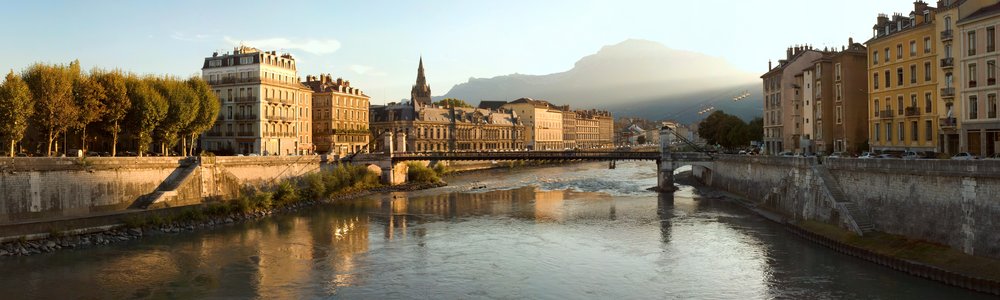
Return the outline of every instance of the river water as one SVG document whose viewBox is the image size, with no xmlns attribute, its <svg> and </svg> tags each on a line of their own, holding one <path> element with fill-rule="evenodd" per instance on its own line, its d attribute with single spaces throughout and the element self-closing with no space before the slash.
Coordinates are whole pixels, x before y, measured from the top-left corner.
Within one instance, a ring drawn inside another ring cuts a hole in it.
<svg viewBox="0 0 1000 300">
<path fill-rule="evenodd" d="M 3 299 L 238 298 L 287 299 L 318 298 L 426 298 L 430 299 L 521 298 L 544 299 L 784 299 L 972 299 L 989 297 L 896 272 L 815 245 L 729 201 L 702 196 L 707 191 L 684 186 L 670 198 L 644 190 L 655 185 L 654 163 L 627 162 L 610 171 L 605 162 L 514 170 L 491 170 L 448 178 L 449 187 L 406 193 L 390 193 L 328 205 L 258 221 L 190 233 L 153 235 L 136 241 L 33 256 L 0 259 L 0 291 Z"/>
</svg>

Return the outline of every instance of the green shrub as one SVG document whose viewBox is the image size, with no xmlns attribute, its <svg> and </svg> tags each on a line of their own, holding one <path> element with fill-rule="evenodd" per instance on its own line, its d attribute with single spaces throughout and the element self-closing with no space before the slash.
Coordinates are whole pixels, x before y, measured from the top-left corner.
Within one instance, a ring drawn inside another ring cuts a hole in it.
<svg viewBox="0 0 1000 300">
<path fill-rule="evenodd" d="M 302 191 L 302 195 L 303 199 L 315 200 L 316 199 L 324 198 L 326 194 L 326 186 L 323 175 L 320 173 L 311 173 L 304 176 L 301 181 Z"/>
<path fill-rule="evenodd" d="M 275 202 L 279 205 L 284 205 L 295 202 L 299 200 L 298 189 L 288 180 L 280 182 L 274 194 Z"/>
<path fill-rule="evenodd" d="M 437 172 L 432 169 L 427 167 L 422 164 L 414 162 L 407 163 L 408 168 L 407 175 L 407 179 L 409 182 L 420 183 L 435 183 L 440 181 L 440 178 Z"/>
<path fill-rule="evenodd" d="M 273 197 L 274 194 L 269 192 L 257 192 L 254 196 L 252 201 L 255 207 L 262 209 L 268 209 L 272 208 L 274 204 Z"/>
</svg>

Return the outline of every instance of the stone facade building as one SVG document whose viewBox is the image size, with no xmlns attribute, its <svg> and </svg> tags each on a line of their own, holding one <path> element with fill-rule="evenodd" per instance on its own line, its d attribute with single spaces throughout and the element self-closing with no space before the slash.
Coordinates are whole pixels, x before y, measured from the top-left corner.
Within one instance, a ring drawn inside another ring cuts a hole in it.
<svg viewBox="0 0 1000 300">
<path fill-rule="evenodd" d="M 595 110 L 587 110 L 583 111 L 575 111 L 576 121 L 576 146 L 582 149 L 600 148 L 613 146 L 613 118 L 610 112 Z"/>
<path fill-rule="evenodd" d="M 313 91 L 312 101 L 313 119 L 313 141 L 316 146 L 316 152 L 340 156 L 367 151 L 370 139 L 369 116 L 370 97 L 365 94 L 359 89 L 351 86 L 351 83 L 340 78 L 333 80 L 329 74 L 322 74 L 318 76 L 307 76 L 305 84 Z"/>
<path fill-rule="evenodd" d="M 521 98 L 503 105 L 502 108 L 512 110 L 520 119 L 526 129 L 525 139 L 527 148 L 534 150 L 562 150 L 565 148 L 563 130 L 563 113 L 559 108 L 544 100 L 536 100 L 528 98 Z"/>
<path fill-rule="evenodd" d="M 377 140 L 390 132 L 398 142 L 402 139 L 404 147 L 398 147 L 393 151 L 408 152 L 473 151 L 514 150 L 525 149 L 525 129 L 518 115 L 511 111 L 461 107 L 442 107 L 434 105 L 430 100 L 430 88 L 426 85 L 422 60 L 418 68 L 417 80 L 413 90 L 411 102 L 393 103 L 383 106 L 371 106 L 370 113 L 371 132 Z M 384 151 L 384 143 L 374 143 L 377 151 Z"/>
<path fill-rule="evenodd" d="M 786 58 L 779 61 L 778 66 L 772 66 L 769 62 L 769 71 L 762 75 L 764 96 L 764 151 L 768 154 L 777 154 L 783 152 L 804 152 L 810 146 L 809 138 L 803 134 L 805 119 L 802 114 L 805 103 L 803 98 L 804 72 L 815 65 L 815 61 L 823 56 L 822 52 L 807 46 L 797 46 L 786 49 Z"/>
<path fill-rule="evenodd" d="M 934 21 L 935 10 L 924 2 L 916 1 L 913 12 L 906 16 L 897 13 L 890 17 L 884 14 L 879 15 L 873 29 L 874 37 L 867 42 L 869 54 L 869 121 L 870 143 L 873 150 L 886 151 L 915 151 L 938 152 L 938 114 L 937 110 L 938 94 L 938 79 L 933 65 L 937 62 L 938 53 L 933 39 L 936 33 Z"/>
<path fill-rule="evenodd" d="M 289 54 L 279 54 L 274 51 L 267 52 L 241 45 L 231 53 L 220 54 L 216 53 L 204 59 L 202 75 L 221 102 L 219 118 L 214 126 L 203 134 L 201 140 L 202 149 L 221 154 L 293 155 L 313 153 L 311 122 L 312 91 L 301 84 L 297 75 L 295 59 Z"/>
<path fill-rule="evenodd" d="M 1000 152 L 1000 119 L 997 112 L 998 108 L 997 99 L 1000 87 L 997 82 L 998 63 L 1000 54 L 997 50 L 997 29 L 1000 25 L 1000 4 L 995 1 L 950 1 L 955 3 L 952 10 L 957 18 L 954 28 L 953 44 L 959 45 L 953 56 L 954 72 L 959 80 L 950 86 L 959 90 L 954 94 L 958 97 L 950 106 L 953 120 L 957 119 L 957 126 L 955 131 L 958 135 L 959 144 L 956 150 L 970 153 L 980 156 L 990 156 Z"/>
</svg>

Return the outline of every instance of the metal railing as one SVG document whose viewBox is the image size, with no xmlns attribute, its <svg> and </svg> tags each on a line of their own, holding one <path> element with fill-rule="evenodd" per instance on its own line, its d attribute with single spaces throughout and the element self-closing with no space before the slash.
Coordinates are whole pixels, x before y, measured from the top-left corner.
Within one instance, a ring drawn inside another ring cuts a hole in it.
<svg viewBox="0 0 1000 300">
<path fill-rule="evenodd" d="M 941 97 L 954 97 L 955 93 L 955 88 L 951 87 L 947 87 L 949 88 L 942 88 L 940 93 L 941 95 Z"/>
<path fill-rule="evenodd" d="M 941 39 L 942 41 L 951 40 L 953 37 L 953 30 L 949 30 L 951 29 L 947 30 L 941 31 Z"/>
<path fill-rule="evenodd" d="M 909 117 L 912 116 L 918 116 L 920 113 L 919 108 L 914 106 L 912 107 L 906 107 L 905 110 L 905 116 Z"/>
</svg>

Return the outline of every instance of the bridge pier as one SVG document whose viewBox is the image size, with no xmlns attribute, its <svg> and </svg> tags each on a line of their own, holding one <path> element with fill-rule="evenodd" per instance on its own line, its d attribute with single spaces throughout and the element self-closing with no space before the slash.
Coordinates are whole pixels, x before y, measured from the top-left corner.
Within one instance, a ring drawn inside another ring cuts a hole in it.
<svg viewBox="0 0 1000 300">
<path fill-rule="evenodd" d="M 664 193 L 668 193 L 676 191 L 677 189 L 674 185 L 674 162 L 669 160 L 664 160 L 660 159 L 662 160 L 657 161 L 657 185 L 656 189 L 660 192 Z"/>
</svg>

